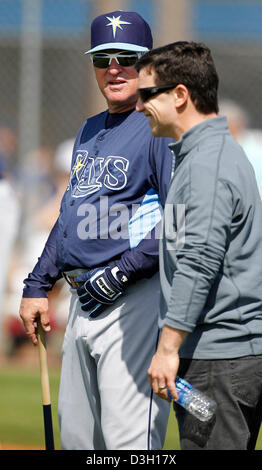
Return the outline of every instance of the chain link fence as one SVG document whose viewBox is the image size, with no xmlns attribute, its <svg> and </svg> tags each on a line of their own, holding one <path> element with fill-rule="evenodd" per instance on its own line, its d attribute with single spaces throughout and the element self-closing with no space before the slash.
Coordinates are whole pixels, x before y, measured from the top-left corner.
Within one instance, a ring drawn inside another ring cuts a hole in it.
<svg viewBox="0 0 262 470">
<path fill-rule="evenodd" d="M 30 0 L 0 0 L 0 74 L 1 96 L 0 123 L 7 123 L 15 127 L 19 133 L 28 117 L 22 114 L 21 105 L 30 114 L 32 108 L 36 113 L 36 101 L 39 101 L 39 115 L 34 120 L 34 141 L 41 145 L 55 146 L 68 137 L 73 136 L 85 118 L 96 111 L 93 95 L 92 73 L 88 58 L 83 54 L 89 45 L 89 31 L 90 23 L 98 8 L 99 1 L 85 0 Z M 261 43 L 246 42 L 239 37 L 237 43 L 207 40 L 213 52 L 220 76 L 220 95 L 230 97 L 242 104 L 251 113 L 255 127 L 262 127 L 262 102 L 259 98 L 261 92 L 260 81 L 262 65 Z M 117 2 L 129 8 L 143 9 L 149 17 L 149 6 L 151 6 L 150 19 L 155 26 L 154 35 L 161 41 L 161 34 L 157 28 L 158 22 L 154 14 L 159 14 L 159 2 L 152 0 L 141 2 Z M 32 25 L 34 17 L 26 16 L 26 2 L 32 11 L 32 4 L 39 4 L 41 18 L 35 17 L 36 23 Z M 194 28 L 190 33 L 192 38 L 203 39 Z M 175 33 L 170 31 L 169 36 L 165 31 L 165 37 L 172 41 Z M 23 51 L 23 45 L 29 47 L 29 59 Z M 33 54 L 39 46 L 39 61 Z M 105 5 L 107 10 L 111 8 L 110 1 Z M 35 101 L 26 105 L 23 100 Z M 31 56 L 31 64 L 23 64 L 22 61 L 30 61 Z M 33 95 L 34 87 L 39 96 Z M 39 20 L 39 30 L 35 29 Z M 39 124 L 39 135 L 36 128 Z M 166 14 L 164 8 L 162 14 Z M 175 14 L 177 9 L 173 8 Z"/>
<path fill-rule="evenodd" d="M 250 117 L 250 125 L 255 128 L 262 129 L 262 93 L 260 84 L 262 71 L 262 53 L 261 44 L 229 44 L 216 44 L 211 42 L 210 45 L 216 64 L 220 79 L 219 92 L 220 99 L 226 98 L 233 100 L 244 108 Z"/>
<path fill-rule="evenodd" d="M 0 81 L 2 93 L 0 117 L 1 121 L 11 123 L 20 131 L 23 120 L 31 120 L 25 115 L 21 115 L 21 105 L 30 112 L 36 103 L 24 102 L 28 99 L 39 100 L 39 116 L 35 118 L 40 127 L 39 138 L 39 145 L 56 145 L 62 140 L 76 133 L 77 129 L 86 115 L 88 106 L 87 99 L 88 82 L 87 63 L 87 57 L 83 54 L 89 44 L 89 25 L 93 7 L 92 2 L 85 0 L 73 2 L 60 0 L 39 2 L 39 0 L 17 2 L 13 0 L 6 1 L 0 0 L 0 12 L 1 16 L 0 31 Z M 16 8 L 11 6 L 12 3 L 16 4 Z M 31 14 L 34 9 L 36 14 Z M 38 91 L 38 96 L 33 94 Z"/>
</svg>

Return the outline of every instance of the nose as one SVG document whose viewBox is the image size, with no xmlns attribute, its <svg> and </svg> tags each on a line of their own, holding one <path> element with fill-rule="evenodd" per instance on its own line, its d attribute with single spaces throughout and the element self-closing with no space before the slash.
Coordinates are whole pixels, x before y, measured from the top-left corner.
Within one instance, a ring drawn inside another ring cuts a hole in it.
<svg viewBox="0 0 262 470">
<path fill-rule="evenodd" d="M 109 72 L 115 74 L 113 73 L 117 73 L 123 68 L 117 63 L 116 59 L 113 58 L 111 61 L 110 65 L 108 66 L 108 70 Z"/>
<path fill-rule="evenodd" d="M 139 96 L 136 104 L 136 111 L 139 112 L 144 112 L 145 108 L 144 104 L 140 97 Z"/>
</svg>

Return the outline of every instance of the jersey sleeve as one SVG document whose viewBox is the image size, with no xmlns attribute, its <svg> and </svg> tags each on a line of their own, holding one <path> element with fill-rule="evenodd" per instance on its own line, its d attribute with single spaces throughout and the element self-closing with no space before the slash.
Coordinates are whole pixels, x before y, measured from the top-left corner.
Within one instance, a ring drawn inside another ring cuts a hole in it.
<svg viewBox="0 0 262 470">
<path fill-rule="evenodd" d="M 62 279 L 62 274 L 59 270 L 56 264 L 57 254 L 57 248 L 56 239 L 58 227 L 58 219 L 51 231 L 41 255 L 38 259 L 38 261 L 33 270 L 24 281 L 25 286 L 23 290 L 23 297 L 32 298 L 36 298 L 47 297 L 47 292 L 52 289 L 57 280 Z M 72 155 L 74 155 L 74 151 L 82 133 L 85 123 L 84 123 L 79 131 L 74 144 Z"/>
<path fill-rule="evenodd" d="M 117 262 L 118 266 L 126 275 L 131 283 L 142 278 L 148 278 L 155 274 L 159 268 L 159 240 L 161 233 L 161 227 L 162 223 L 160 219 L 156 224 L 136 246 L 125 252 Z M 172 174 L 174 156 L 167 144 L 171 143 L 171 139 L 161 138 L 152 138 L 151 143 L 149 159 L 150 165 L 150 182 L 152 186 L 159 195 L 162 206 L 164 206 L 168 191 Z"/>
<path fill-rule="evenodd" d="M 24 281 L 25 286 L 23 290 L 23 297 L 28 297 L 36 298 L 47 297 L 47 292 L 52 289 L 56 281 L 62 277 L 62 275 L 57 267 L 55 262 L 56 258 L 56 234 L 58 221 L 56 223 L 51 231 L 42 253 L 38 261 L 33 270 Z"/>
<path fill-rule="evenodd" d="M 169 144 L 175 142 L 171 139 L 158 137 L 160 138 L 152 138 L 150 146 L 149 159 L 150 166 L 152 170 L 150 177 L 150 182 L 152 186 L 159 194 L 162 206 L 164 206 L 168 192 L 173 171 L 174 168 L 175 158 L 173 151 L 169 148 Z"/>
<path fill-rule="evenodd" d="M 157 235 L 161 223 L 158 223 L 156 227 L 149 232 L 146 238 L 141 241 L 137 246 L 132 249 L 126 251 L 116 263 L 119 268 L 127 277 L 130 282 L 134 282 L 140 279 L 145 278 L 150 278 L 158 271 L 159 267 L 159 241 Z"/>
</svg>

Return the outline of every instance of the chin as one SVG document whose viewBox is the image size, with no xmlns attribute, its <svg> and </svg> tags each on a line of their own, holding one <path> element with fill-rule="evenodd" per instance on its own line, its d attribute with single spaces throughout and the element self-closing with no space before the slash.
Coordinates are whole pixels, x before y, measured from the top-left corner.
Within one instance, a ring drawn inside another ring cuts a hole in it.
<svg viewBox="0 0 262 470">
<path fill-rule="evenodd" d="M 159 137 L 163 135 L 160 131 L 159 128 L 155 127 L 151 127 L 151 131 L 153 136 L 155 137 Z"/>
<path fill-rule="evenodd" d="M 130 95 L 119 92 L 114 92 L 113 94 L 107 95 L 106 99 L 109 106 L 109 107 L 118 108 L 119 106 L 120 110 L 123 107 L 128 109 L 135 108 L 137 99 L 132 96 L 130 98 Z"/>
<path fill-rule="evenodd" d="M 152 128 L 151 128 L 153 136 L 156 137 L 169 137 L 167 138 L 173 137 L 171 132 L 169 128 L 162 126 L 156 126 Z"/>
<path fill-rule="evenodd" d="M 155 137 L 159 137 L 159 135 L 157 131 L 153 129 L 150 131 L 152 131 L 152 135 Z"/>
</svg>

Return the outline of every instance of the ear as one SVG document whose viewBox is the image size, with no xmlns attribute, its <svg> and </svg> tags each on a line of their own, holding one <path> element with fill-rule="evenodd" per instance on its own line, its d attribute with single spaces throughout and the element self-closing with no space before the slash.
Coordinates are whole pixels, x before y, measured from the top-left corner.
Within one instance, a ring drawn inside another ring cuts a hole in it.
<svg viewBox="0 0 262 470">
<path fill-rule="evenodd" d="M 182 84 L 180 84 L 175 88 L 174 93 L 175 104 L 176 108 L 180 108 L 186 104 L 189 98 L 189 92 L 186 86 Z"/>
</svg>

